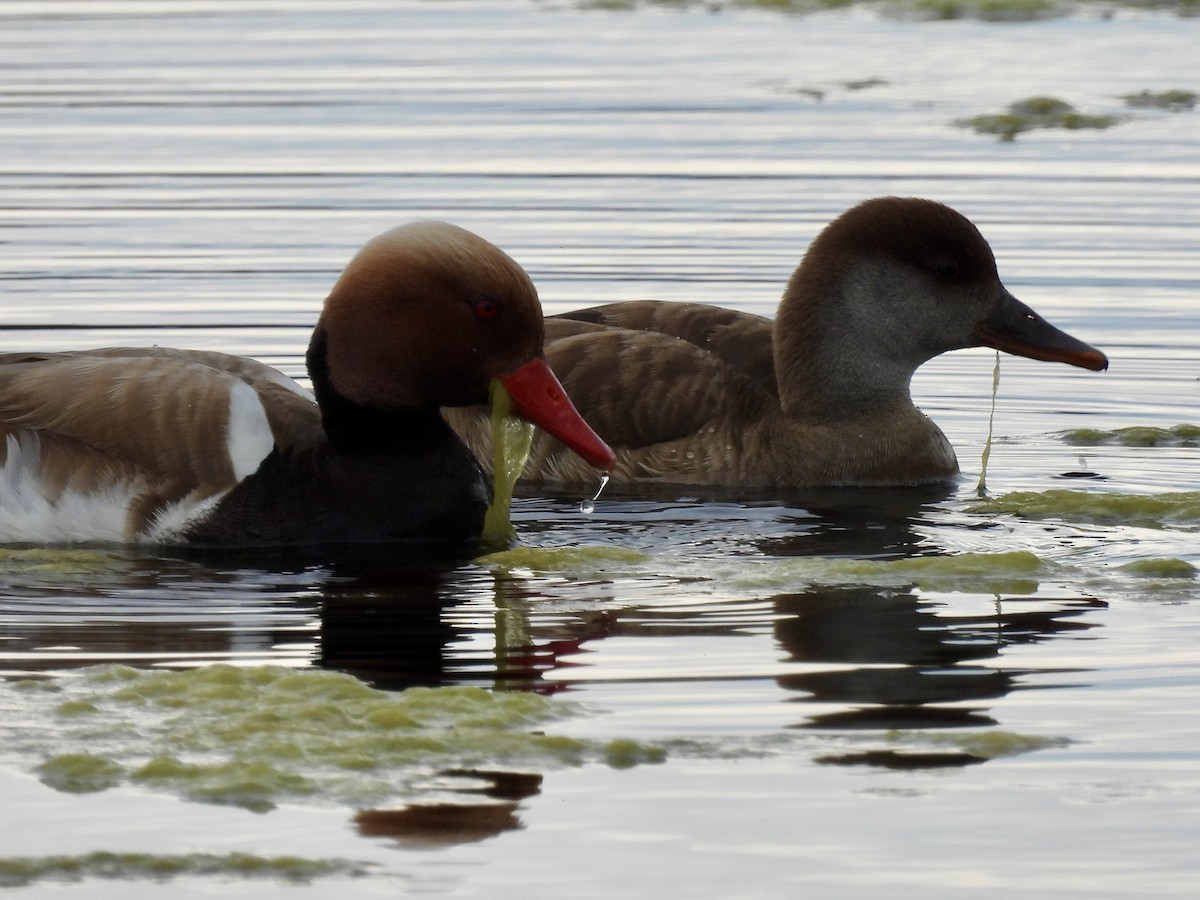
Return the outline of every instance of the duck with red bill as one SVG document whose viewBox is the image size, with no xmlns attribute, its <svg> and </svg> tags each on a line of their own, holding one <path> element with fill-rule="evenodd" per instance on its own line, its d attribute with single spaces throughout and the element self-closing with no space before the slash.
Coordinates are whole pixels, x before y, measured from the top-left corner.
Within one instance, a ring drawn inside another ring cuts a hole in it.
<svg viewBox="0 0 1200 900">
<path fill-rule="evenodd" d="M 507 375 L 498 378 L 509 395 L 518 414 L 560 441 L 592 466 L 606 472 L 615 462 L 615 453 L 584 421 L 555 375 L 543 359 L 534 358 Z"/>
</svg>

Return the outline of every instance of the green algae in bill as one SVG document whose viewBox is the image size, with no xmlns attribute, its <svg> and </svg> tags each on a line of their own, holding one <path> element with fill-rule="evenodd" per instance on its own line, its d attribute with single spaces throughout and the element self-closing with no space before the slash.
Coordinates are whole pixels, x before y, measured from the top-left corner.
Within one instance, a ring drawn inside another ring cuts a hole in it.
<svg viewBox="0 0 1200 900">
<path fill-rule="evenodd" d="M 493 457 L 493 499 L 486 512 L 482 536 L 483 547 L 498 548 L 510 545 L 516 537 L 510 518 L 511 502 L 515 486 L 524 468 L 531 449 L 534 426 L 514 413 L 512 399 L 498 379 L 491 382 L 491 418 Z"/>
</svg>

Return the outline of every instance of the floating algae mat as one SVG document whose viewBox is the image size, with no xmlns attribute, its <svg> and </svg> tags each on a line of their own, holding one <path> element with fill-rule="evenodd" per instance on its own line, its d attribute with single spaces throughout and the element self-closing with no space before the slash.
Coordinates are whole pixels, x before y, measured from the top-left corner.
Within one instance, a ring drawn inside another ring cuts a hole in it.
<svg viewBox="0 0 1200 900">
<path fill-rule="evenodd" d="M 743 587 L 796 590 L 801 586 L 846 585 L 852 584 L 886 586 L 911 585 L 928 590 L 965 590 L 992 593 L 1032 593 L 1037 590 L 1040 578 L 1056 573 L 1058 566 L 1028 551 L 1009 551 L 992 553 L 974 552 L 893 559 L 854 559 L 835 557 L 797 557 L 779 560 L 768 560 L 770 564 L 716 573 L 725 580 Z"/>
<path fill-rule="evenodd" d="M 112 558 L 102 553 L 90 550 L 76 549 L 27 547 L 23 548 L 0 548 L 0 574 L 9 572 L 26 573 L 46 573 L 56 575 L 88 574 L 109 569 L 113 566 Z"/>
<path fill-rule="evenodd" d="M 1122 99 L 1128 107 L 1139 109 L 1158 109 L 1179 112 L 1193 109 L 1200 100 L 1200 96 L 1196 92 L 1183 89 L 1171 89 L 1157 92 L 1146 90 L 1122 95 Z"/>
<path fill-rule="evenodd" d="M 993 759 L 1023 754 L 1044 749 L 1068 746 L 1071 742 L 1066 738 L 1037 735 L 1027 735 L 1001 730 L 961 733 L 916 732 L 908 730 L 889 732 L 888 738 L 895 742 L 920 743 L 953 748 L 980 759 Z"/>
<path fill-rule="evenodd" d="M 652 562 L 654 557 L 642 551 L 618 546 L 600 545 L 563 547 L 517 547 L 485 555 L 474 560 L 479 564 L 502 570 L 525 569 L 538 572 L 581 574 L 601 571 L 611 575 L 614 569 L 632 575 L 635 564 Z"/>
<path fill-rule="evenodd" d="M 1110 444 L 1138 447 L 1175 446 L 1195 446 L 1200 444 L 1200 426 L 1188 424 L 1182 424 L 1167 428 L 1144 426 L 1133 426 L 1111 430 L 1092 429 L 1088 428 L 1074 429 L 1059 433 L 1070 444 L 1086 446 Z"/>
<path fill-rule="evenodd" d="M 625 741 L 588 742 L 545 732 L 549 724 L 580 713 L 576 705 L 530 693 L 494 692 L 472 687 L 413 688 L 395 693 L 377 690 L 346 674 L 272 666 L 242 667 L 218 665 L 186 671 L 145 671 L 122 666 L 95 667 L 58 680 L 0 683 L 0 756 L 29 763 L 46 785 L 68 793 L 95 793 L 128 783 L 158 789 L 192 800 L 239 806 L 263 813 L 285 798 L 359 805 L 412 796 L 423 778 L 443 768 L 505 765 L 543 769 L 599 762 L 619 767 L 662 760 L 662 750 Z"/>
<path fill-rule="evenodd" d="M 482 538 L 485 547 L 505 547 L 515 539 L 515 532 L 510 520 L 511 501 L 514 489 L 528 458 L 532 443 L 534 425 L 514 414 L 511 398 L 499 380 L 493 380 L 490 387 L 493 460 L 493 500 L 486 512 Z"/>
<path fill-rule="evenodd" d="M 1151 579 L 1194 579 L 1200 576 L 1200 568 L 1184 560 L 1168 557 L 1157 557 L 1148 559 L 1137 560 L 1124 564 L 1119 567 L 1121 571 L 1137 577 Z"/>
<path fill-rule="evenodd" d="M 792 15 L 812 14 L 828 9 L 842 9 L 856 5 L 869 6 L 887 15 L 919 20 L 975 19 L 1002 22 L 1024 22 L 1067 16 L 1074 5 L 1054 0 L 888 0 L 857 3 L 853 0 L 577 0 L 576 5 L 585 8 L 618 11 L 633 10 L 643 6 L 663 6 L 676 9 L 698 8 L 710 13 L 728 9 L 755 9 Z M 1180 0 L 1181 6 L 1186 7 L 1187 0 Z"/>
<path fill-rule="evenodd" d="M 1179 492 L 1145 495 L 1091 492 L 1061 489 L 1041 492 L 1014 492 L 968 506 L 968 512 L 991 514 L 1009 514 L 1031 519 L 1049 519 L 1107 525 L 1125 525 L 1152 528 L 1177 527 L 1192 528 L 1200 525 L 1200 492 Z"/>
<path fill-rule="evenodd" d="M 26 886 L 39 881 L 74 882 L 95 878 L 114 880 L 149 879 L 161 881 L 176 877 L 211 876 L 278 880 L 293 883 L 307 883 L 324 876 L 359 877 L 369 873 L 369 866 L 349 860 L 313 860 L 296 857 L 263 857 L 244 853 L 214 854 L 205 853 L 169 854 L 94 852 L 82 855 L 59 855 L 40 857 L 0 857 L 0 888 Z"/>
<path fill-rule="evenodd" d="M 1078 111 L 1070 103 L 1054 97 L 1036 96 L 1011 103 L 1005 112 L 978 116 L 956 120 L 954 124 L 971 129 L 979 133 L 996 135 L 1001 141 L 1013 141 L 1019 134 L 1036 129 L 1060 128 L 1069 130 L 1090 129 L 1106 129 L 1124 121 L 1121 116 L 1105 114 L 1089 114 Z"/>
</svg>

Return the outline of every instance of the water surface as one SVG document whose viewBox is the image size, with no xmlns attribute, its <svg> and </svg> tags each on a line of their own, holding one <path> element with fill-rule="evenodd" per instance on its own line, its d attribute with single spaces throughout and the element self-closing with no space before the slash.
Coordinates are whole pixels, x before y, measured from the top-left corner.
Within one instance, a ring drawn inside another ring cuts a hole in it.
<svg viewBox="0 0 1200 900">
<path fill-rule="evenodd" d="M 1126 109 L 1122 94 L 1190 88 L 1200 24 L 1168 13 L 1079 14 L 1039 23 L 905 22 L 861 10 L 795 17 L 754 10 L 609 12 L 517 3 L 104 3 L 8 4 L 0 13 L 0 350 L 159 343 L 249 353 L 302 379 L 306 336 L 339 269 L 369 236 L 410 218 L 446 218 L 492 239 L 531 271 L 548 312 L 637 297 L 713 302 L 770 316 L 789 272 L 821 225 L 862 198 L 895 193 L 942 199 L 973 219 L 993 245 L 1006 286 L 1053 322 L 1105 350 L 1113 365 L 1104 375 L 1008 357 L 1002 360 L 986 503 L 974 497 L 991 399 L 992 353 L 959 351 L 922 367 L 913 394 L 958 449 L 962 484 L 925 491 L 605 492 L 586 517 L 576 495 L 527 490 L 513 503 L 519 550 L 462 564 L 416 566 L 391 559 L 185 558 L 103 547 L 0 552 L 0 872 L 18 896 L 111 896 L 177 895 L 394 896 L 398 890 L 455 896 L 857 897 L 880 889 L 905 896 L 1192 896 L 1197 879 L 1198 731 L 1198 441 L 1170 427 L 1198 424 L 1200 185 L 1195 162 L 1200 113 Z M 1128 119 L 1108 130 L 1038 130 L 1004 143 L 953 124 L 1039 94 Z M 234 694 L 188 672 L 229 665 L 291 692 Z M 269 743 L 222 738 L 221 709 L 232 695 Z M 424 750 L 401 758 L 378 743 L 401 727 Z M 388 704 L 430 687 L 428 719 Z M 345 742 L 304 744 L 319 721 Z M 1128 439 L 1133 427 L 1161 430 L 1162 440 Z"/>
</svg>

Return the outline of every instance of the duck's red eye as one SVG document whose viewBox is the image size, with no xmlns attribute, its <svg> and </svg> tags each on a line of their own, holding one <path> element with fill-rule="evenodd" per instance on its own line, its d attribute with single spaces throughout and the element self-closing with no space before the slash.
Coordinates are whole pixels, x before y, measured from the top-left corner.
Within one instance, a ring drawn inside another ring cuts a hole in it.
<svg viewBox="0 0 1200 900">
<path fill-rule="evenodd" d="M 498 301 L 488 298 L 475 301 L 474 308 L 474 312 L 477 317 L 481 319 L 494 319 L 500 312 L 501 307 Z"/>
<path fill-rule="evenodd" d="M 938 278 L 949 281 L 957 279 L 960 273 L 960 269 L 958 263 L 952 259 L 944 259 L 936 262 L 934 266 L 935 272 Z"/>
</svg>

